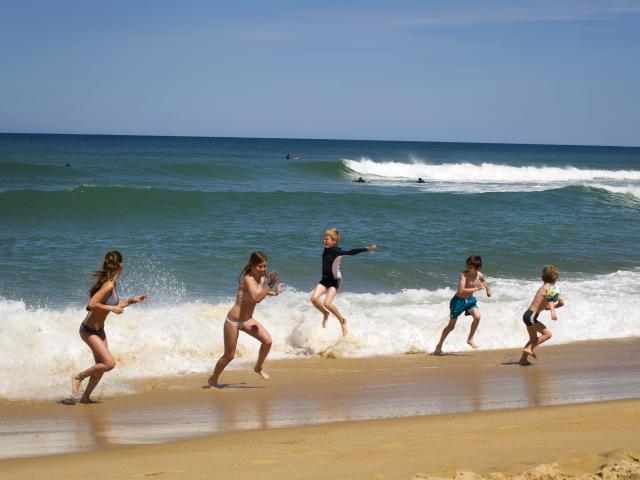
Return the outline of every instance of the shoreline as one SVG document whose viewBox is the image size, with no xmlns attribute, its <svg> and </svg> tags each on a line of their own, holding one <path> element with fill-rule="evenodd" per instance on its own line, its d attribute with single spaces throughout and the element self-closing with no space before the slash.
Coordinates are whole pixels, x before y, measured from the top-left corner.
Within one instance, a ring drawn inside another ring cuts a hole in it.
<svg viewBox="0 0 640 480">
<path fill-rule="evenodd" d="M 0 459 L 110 450 L 137 444 L 154 444 L 232 434 L 238 432 L 285 429 L 395 418 L 426 418 L 445 415 L 499 411 L 640 398 L 640 337 L 625 340 L 589 342 L 541 347 L 539 361 L 529 368 L 517 365 L 520 349 L 449 353 L 441 357 L 422 354 L 382 357 L 335 359 L 317 357 L 301 360 L 279 360 L 266 363 L 273 380 L 265 384 L 250 368 L 226 371 L 220 379 L 229 386 L 222 389 L 203 389 L 207 375 L 192 375 L 142 380 L 132 383 L 134 394 L 100 398 L 100 404 L 66 406 L 50 401 L 0 403 L 0 424 L 4 426 L 0 439 Z"/>
<path fill-rule="evenodd" d="M 16 480 L 36 478 L 45 470 L 48 478 L 69 478 L 71 471 L 75 476 L 102 479 L 148 477 L 203 479 L 208 478 L 243 479 L 259 477 L 266 480 L 285 478 L 323 479 L 334 478 L 408 479 L 455 478 L 479 479 L 478 473 L 495 480 L 508 478 L 532 469 L 524 478 L 546 480 L 566 480 L 568 475 L 594 473 L 604 465 L 616 464 L 615 469 L 628 469 L 635 479 L 640 473 L 640 399 L 573 405 L 565 405 L 473 413 L 345 422 L 308 427 L 269 429 L 230 433 L 158 445 L 132 445 L 92 452 L 0 461 L 0 477 Z"/>
</svg>

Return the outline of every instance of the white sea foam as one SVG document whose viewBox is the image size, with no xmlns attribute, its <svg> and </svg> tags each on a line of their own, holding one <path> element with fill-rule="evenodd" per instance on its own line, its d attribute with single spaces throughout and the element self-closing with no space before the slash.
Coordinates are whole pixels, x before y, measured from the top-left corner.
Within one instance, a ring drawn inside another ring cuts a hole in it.
<svg viewBox="0 0 640 480">
<path fill-rule="evenodd" d="M 623 194 L 632 196 L 636 198 L 636 199 L 640 199 L 640 186 L 628 185 L 622 185 L 618 186 L 599 184 L 592 184 L 591 187 L 603 189 L 613 193 Z"/>
<path fill-rule="evenodd" d="M 344 165 L 357 174 L 383 182 L 395 183 L 402 182 L 406 185 L 407 180 L 415 181 L 419 176 L 429 183 L 420 187 L 435 191 L 455 191 L 469 193 L 500 191 L 538 191 L 564 187 L 570 185 L 586 185 L 604 189 L 616 193 L 626 193 L 640 197 L 640 185 L 629 182 L 640 182 L 640 170 L 622 170 L 582 169 L 571 166 L 562 167 L 540 166 L 513 166 L 488 163 L 476 164 L 465 162 L 460 163 L 430 164 L 414 158 L 411 163 L 393 162 L 377 162 L 365 157 L 358 160 L 348 159 L 343 160 Z"/>
<path fill-rule="evenodd" d="M 310 305 L 308 292 L 288 291 L 278 298 L 270 298 L 257 307 L 256 318 L 268 328 L 274 340 L 270 359 L 296 358 L 318 355 L 355 357 L 432 351 L 448 318 L 448 303 L 454 292 L 450 287 L 437 290 L 406 290 L 398 293 L 376 294 L 341 293 L 336 302 L 350 322 L 350 335 L 342 339 L 336 319 L 332 318 L 327 329 L 321 327 L 320 314 Z M 109 317 L 106 329 L 117 365 L 98 388 L 97 394 L 127 393 L 127 380 L 190 373 L 202 374 L 204 380 L 223 350 L 222 324 L 231 301 L 217 304 L 185 303 L 172 307 L 154 307 L 152 303 L 129 308 L 124 315 Z M 84 314 L 82 308 L 48 309 L 28 309 L 22 302 L 0 299 L 0 352 L 0 398 L 11 399 L 59 398 L 68 394 L 70 374 L 92 365 L 90 351 L 76 333 Z M 640 337 L 640 316 L 637 305 L 640 294 L 640 271 L 625 271 L 579 280 L 564 280 L 561 285 L 568 307 L 559 310 L 560 321 L 552 322 L 544 312 L 541 319 L 554 331 L 552 343 L 557 344 L 594 339 Z M 498 279 L 493 281 L 494 297 L 478 296 L 482 319 L 475 341 L 484 349 L 519 348 L 526 340 L 526 332 L 521 317 L 540 282 Z M 259 343 L 243 334 L 239 341 L 236 359 L 229 368 L 247 368 L 247 362 L 255 362 Z M 445 344 L 445 351 L 467 350 L 468 317 L 462 317 Z"/>
</svg>

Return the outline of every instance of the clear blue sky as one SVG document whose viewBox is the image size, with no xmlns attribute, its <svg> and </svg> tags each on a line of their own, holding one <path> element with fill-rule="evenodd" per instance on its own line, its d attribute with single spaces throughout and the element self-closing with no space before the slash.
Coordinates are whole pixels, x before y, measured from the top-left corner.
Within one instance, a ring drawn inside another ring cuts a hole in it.
<svg viewBox="0 0 640 480">
<path fill-rule="evenodd" d="M 0 132 L 28 132 L 366 139 L 625 145 L 640 146 L 640 1 L 399 1 L 171 1 L 159 0 L 65 1 L 0 0 Z"/>
</svg>

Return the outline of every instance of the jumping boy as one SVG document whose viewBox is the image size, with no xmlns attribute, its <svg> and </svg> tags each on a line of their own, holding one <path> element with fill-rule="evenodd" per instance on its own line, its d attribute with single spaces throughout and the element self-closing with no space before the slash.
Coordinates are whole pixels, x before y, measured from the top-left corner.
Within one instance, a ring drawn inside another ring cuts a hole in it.
<svg viewBox="0 0 640 480">
<path fill-rule="evenodd" d="M 324 248 L 322 258 L 322 277 L 312 293 L 311 302 L 323 315 L 322 327 L 326 328 L 330 312 L 340 321 L 343 336 L 346 336 L 348 332 L 347 320 L 342 315 L 338 308 L 332 303 L 340 287 L 342 278 L 340 268 L 340 264 L 343 256 L 348 255 L 355 255 L 367 251 L 371 253 L 377 248 L 377 243 L 364 248 L 360 248 L 344 251 L 337 245 L 340 240 L 340 233 L 335 227 L 324 231 Z M 326 293 L 324 307 L 320 302 L 320 296 Z"/>
<path fill-rule="evenodd" d="M 450 320 L 443 330 L 440 340 L 434 352 L 435 355 L 441 355 L 443 344 L 448 335 L 454 330 L 459 315 L 464 312 L 466 316 L 471 315 L 473 319 L 471 325 L 467 343 L 474 349 L 478 348 L 473 339 L 481 318 L 474 292 L 482 290 L 486 291 L 487 297 L 491 297 L 492 293 L 480 268 L 482 268 L 482 260 L 480 256 L 476 255 L 467 258 L 466 263 L 466 270 L 461 273 L 457 291 L 450 303 Z"/>
</svg>

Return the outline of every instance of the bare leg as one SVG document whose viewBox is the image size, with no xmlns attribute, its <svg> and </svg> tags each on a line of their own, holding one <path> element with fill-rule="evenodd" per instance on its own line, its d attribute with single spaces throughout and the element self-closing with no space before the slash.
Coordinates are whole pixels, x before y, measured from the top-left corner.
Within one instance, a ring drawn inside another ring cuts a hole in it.
<svg viewBox="0 0 640 480">
<path fill-rule="evenodd" d="M 75 399 L 75 398 L 79 397 L 80 393 L 79 392 L 80 386 L 82 379 L 80 378 L 79 377 L 77 373 L 72 375 L 71 380 L 71 386 L 72 392 L 71 396 Z"/>
<path fill-rule="evenodd" d="M 322 324 L 323 328 L 326 328 L 330 312 L 323 307 L 320 301 L 321 295 L 325 293 L 327 289 L 324 285 L 317 284 L 312 294 L 311 298 L 311 302 L 314 306 L 316 308 L 323 314 L 323 319 Z"/>
<path fill-rule="evenodd" d="M 473 320 L 471 324 L 470 331 L 467 342 L 473 349 L 477 349 L 479 347 L 475 343 L 473 339 L 475 333 L 479 325 L 480 319 L 480 313 L 478 308 L 474 308 L 470 310 Z"/>
<path fill-rule="evenodd" d="M 537 329 L 541 334 L 537 339 L 536 343 L 531 345 L 531 350 L 534 358 L 538 358 L 533 352 L 534 348 L 536 348 L 540 345 L 548 340 L 552 337 L 551 331 L 547 329 L 544 325 L 539 323 L 534 327 L 538 327 Z"/>
<path fill-rule="evenodd" d="M 520 362 L 521 365 L 529 365 L 531 364 L 528 359 L 530 355 L 535 357 L 535 354 L 531 348 L 537 341 L 537 332 L 534 327 L 526 326 L 529 334 L 529 340 L 524 347 L 521 357 Z"/>
<path fill-rule="evenodd" d="M 270 350 L 272 345 L 272 339 L 265 327 L 255 320 L 251 320 L 243 327 L 243 331 L 255 338 L 261 342 L 258 359 L 255 366 L 254 371 L 260 375 L 263 379 L 268 381 L 270 379 L 270 375 L 263 369 L 263 365 Z"/>
<path fill-rule="evenodd" d="M 224 369 L 234 358 L 239 334 L 238 328 L 236 326 L 225 321 L 223 328 L 224 348 L 224 352 L 217 362 L 212 374 L 208 380 L 208 384 L 212 387 L 217 387 L 219 377 Z"/>
<path fill-rule="evenodd" d="M 537 359 L 537 355 L 534 351 L 535 348 L 548 340 L 552 337 L 551 331 L 547 329 L 545 325 L 539 322 L 530 327 L 527 327 L 530 334 L 530 341 L 523 350 L 523 358 L 526 355 L 530 355 Z M 540 333 L 540 336 L 537 334 Z"/>
<path fill-rule="evenodd" d="M 90 377 L 89 381 L 82 396 L 81 401 L 85 403 L 91 403 L 90 396 L 93 391 L 101 379 L 103 374 L 111 370 L 115 367 L 115 361 L 108 349 L 108 344 L 107 339 L 103 340 L 97 335 L 92 335 L 81 333 L 81 337 L 91 349 L 94 355 L 95 365 L 86 370 L 75 375 L 73 379 L 77 380 L 78 394 L 80 382 L 85 378 Z"/>
<path fill-rule="evenodd" d="M 449 323 L 445 327 L 442 332 L 440 340 L 433 353 L 436 355 L 442 355 L 442 350 L 443 344 L 445 340 L 450 333 L 450 332 L 454 330 L 455 326 L 456 326 L 457 318 L 450 318 Z"/>
<path fill-rule="evenodd" d="M 348 332 L 348 326 L 347 319 L 344 317 L 342 315 L 338 308 L 332 303 L 334 299 L 337 294 L 337 289 L 334 287 L 330 287 L 327 291 L 326 297 L 325 298 L 324 307 L 332 313 L 340 322 L 343 336 L 346 336 Z"/>
</svg>

